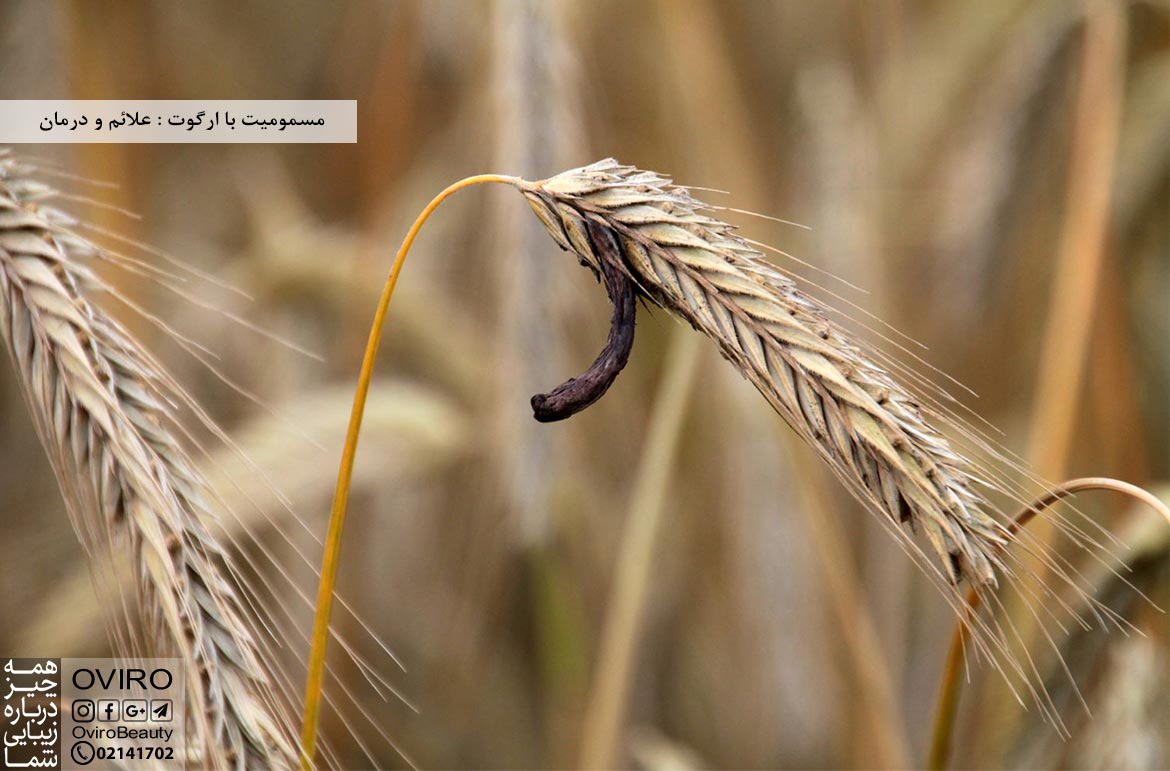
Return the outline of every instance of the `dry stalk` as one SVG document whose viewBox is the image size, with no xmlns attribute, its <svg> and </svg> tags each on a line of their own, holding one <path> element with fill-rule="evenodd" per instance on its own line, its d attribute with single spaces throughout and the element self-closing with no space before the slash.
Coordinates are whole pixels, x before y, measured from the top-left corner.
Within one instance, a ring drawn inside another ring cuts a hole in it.
<svg viewBox="0 0 1170 771">
<path fill-rule="evenodd" d="M 175 420 L 176 405 L 193 404 L 160 364 L 92 299 L 111 290 L 81 262 L 110 256 L 74 232 L 67 216 L 46 204 L 55 192 L 31 177 L 33 169 L 0 154 L 0 332 L 10 352 L 25 399 L 60 486 L 75 529 L 89 555 L 127 554 L 134 576 L 134 596 L 122 598 L 128 609 L 123 628 L 110 631 L 121 655 L 179 657 L 185 661 L 189 762 L 203 767 L 284 768 L 295 764 L 295 752 L 258 653 L 261 646 L 249 625 L 227 555 L 209 534 L 213 493 L 176 438 L 181 432 Z"/>
<path fill-rule="evenodd" d="M 620 737 L 642 621 L 650 594 L 663 515 L 675 463 L 675 458 L 699 359 L 696 340 L 676 334 L 668 355 L 668 364 L 659 386 L 622 531 L 613 582 L 609 594 L 590 696 L 584 718 L 578 767 L 582 769 L 603 769 L 615 767 Z"/>
<path fill-rule="evenodd" d="M 1062 477 L 1075 440 L 1078 404 L 1087 373 L 1088 352 L 1107 259 L 1107 240 L 1110 224 L 1110 198 L 1120 120 L 1124 75 L 1126 21 L 1123 5 L 1088 0 L 1081 76 L 1078 89 L 1066 208 L 1038 373 L 1029 436 L 1029 462 L 1041 474 L 1054 480 Z M 1039 521 L 1032 529 L 1038 544 L 1050 543 L 1056 533 L 1049 522 Z M 1033 568 L 1042 574 L 1044 567 L 1037 562 Z M 1033 630 L 1024 629 L 1025 640 Z"/>
<path fill-rule="evenodd" d="M 970 624 L 984 597 L 972 589 L 967 599 L 969 612 L 958 621 L 954 630 L 939 691 L 938 702 L 935 713 L 935 722 L 927 758 L 927 768 L 944 770 L 950 753 L 962 684 L 960 676 L 968 638 L 971 633 Z M 1039 498 L 1031 502 L 1015 515 L 1008 528 L 1014 535 L 1047 509 L 1064 499 L 1085 491 L 1100 490 L 1119 492 L 1152 509 L 1170 524 L 1170 510 L 1154 495 L 1133 485 L 1108 478 L 1083 478 L 1068 481 L 1052 488 Z"/>
</svg>

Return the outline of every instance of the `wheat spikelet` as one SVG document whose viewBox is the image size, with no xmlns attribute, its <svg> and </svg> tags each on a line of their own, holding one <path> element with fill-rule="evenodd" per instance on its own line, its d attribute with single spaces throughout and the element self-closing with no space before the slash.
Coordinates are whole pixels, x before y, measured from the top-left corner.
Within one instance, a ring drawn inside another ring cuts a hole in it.
<svg viewBox="0 0 1170 771">
<path fill-rule="evenodd" d="M 146 351 L 90 298 L 108 288 L 78 260 L 103 255 L 99 249 L 71 231 L 66 216 L 44 203 L 53 190 L 28 177 L 32 169 L 0 154 L 0 334 L 7 345 L 38 433 L 52 464 L 76 530 L 90 555 L 128 554 L 135 577 L 138 630 L 113 630 L 120 653 L 135 656 L 176 656 L 185 659 L 189 758 L 201 767 L 292 767 L 296 757 L 259 657 L 259 645 L 245 617 L 227 556 L 208 533 L 210 490 L 176 439 L 173 407 L 186 401 L 185 395 Z"/>
<path fill-rule="evenodd" d="M 558 244 L 600 274 L 618 270 L 637 286 L 643 296 L 680 317 L 714 341 L 723 355 L 759 390 L 793 430 L 814 447 L 855 495 L 891 520 L 924 531 L 949 581 L 965 580 L 977 586 L 994 586 L 1000 561 L 998 552 L 1009 536 L 1001 524 L 989 515 L 963 460 L 927 422 L 914 399 L 829 320 L 820 305 L 774 268 L 727 224 L 703 213 L 708 207 L 668 179 L 609 159 L 538 182 L 522 182 L 519 186 L 531 206 Z"/>
</svg>

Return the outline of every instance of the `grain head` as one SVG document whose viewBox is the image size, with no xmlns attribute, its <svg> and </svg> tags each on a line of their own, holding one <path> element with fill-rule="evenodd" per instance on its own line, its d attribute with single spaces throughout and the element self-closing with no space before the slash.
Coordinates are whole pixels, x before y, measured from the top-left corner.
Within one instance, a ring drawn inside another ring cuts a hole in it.
<svg viewBox="0 0 1170 771">
<path fill-rule="evenodd" d="M 724 357 L 757 388 L 791 428 L 819 453 L 849 490 L 867 506 L 896 525 L 924 532 L 943 574 L 950 582 L 966 581 L 978 586 L 994 586 L 1007 531 L 987 511 L 966 462 L 928 421 L 916 400 L 827 316 L 827 310 L 772 265 L 728 224 L 704 213 L 711 209 L 667 178 L 608 159 L 540 181 L 519 183 L 521 191 L 556 242 L 599 275 L 622 274 L 643 298 L 673 313 L 710 338 Z"/>
<path fill-rule="evenodd" d="M 103 251 L 73 231 L 70 218 L 50 205 L 55 191 L 33 178 L 34 169 L 0 154 L 0 328 L 38 434 L 53 467 L 76 531 L 92 560 L 128 559 L 135 578 L 133 596 L 122 598 L 129 611 L 122 627 L 110 631 L 118 653 L 135 657 L 180 657 L 185 660 L 189 761 L 200 766 L 248 768 L 291 767 L 296 757 L 281 710 L 274 698 L 229 556 L 210 534 L 213 494 L 176 437 L 182 435 L 173 411 L 189 398 L 130 334 L 95 301 L 110 290 L 83 262 L 102 258 Z"/>
</svg>

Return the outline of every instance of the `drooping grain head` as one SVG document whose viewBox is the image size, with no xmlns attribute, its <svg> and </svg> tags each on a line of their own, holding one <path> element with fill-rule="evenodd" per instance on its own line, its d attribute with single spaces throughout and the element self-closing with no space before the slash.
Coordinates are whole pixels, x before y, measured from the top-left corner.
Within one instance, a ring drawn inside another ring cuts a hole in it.
<svg viewBox="0 0 1170 771">
<path fill-rule="evenodd" d="M 272 690 L 228 555 L 210 534 L 213 492 L 176 437 L 181 435 L 172 407 L 188 399 L 152 356 L 93 299 L 110 290 L 82 262 L 103 256 L 103 252 L 69 228 L 69 218 L 49 205 L 54 191 L 29 176 L 33 170 L 0 152 L 0 335 L 8 349 L 33 421 L 52 465 L 77 533 L 93 560 L 117 560 L 134 572 L 135 595 L 121 598 L 123 606 L 134 609 L 112 633 L 119 655 L 134 657 L 182 657 L 185 662 L 189 760 L 200 767 L 277 768 L 293 766 L 296 752 Z"/>
<path fill-rule="evenodd" d="M 995 586 L 1000 550 L 1008 538 L 1007 530 L 988 514 L 965 461 L 927 421 L 913 397 L 828 318 L 825 309 L 733 231 L 734 227 L 705 213 L 711 209 L 665 177 L 608 159 L 537 182 L 520 182 L 519 188 L 555 241 L 595 272 L 605 271 L 609 259 L 636 285 L 642 296 L 683 319 L 715 342 L 723 356 L 748 379 L 797 434 L 814 447 L 858 500 L 893 523 L 924 532 L 948 581 Z M 599 245 L 598 234 L 613 236 Z"/>
</svg>

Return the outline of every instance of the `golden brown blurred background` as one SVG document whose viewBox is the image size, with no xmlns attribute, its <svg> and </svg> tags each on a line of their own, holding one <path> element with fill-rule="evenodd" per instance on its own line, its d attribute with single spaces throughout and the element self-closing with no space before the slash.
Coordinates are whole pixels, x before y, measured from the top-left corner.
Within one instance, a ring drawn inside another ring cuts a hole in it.
<svg viewBox="0 0 1170 771">
<path fill-rule="evenodd" d="M 90 145 L 17 148 L 79 176 L 117 183 L 116 190 L 57 179 L 66 191 L 141 213 L 141 221 L 81 200 L 69 208 L 92 223 L 159 248 L 244 290 L 252 299 L 195 281 L 192 295 L 321 354 L 316 362 L 133 274 L 108 274 L 119 288 L 219 355 L 216 367 L 256 401 L 233 390 L 139 317 L 126 322 L 186 383 L 272 482 L 218 447 L 206 467 L 238 516 L 225 530 L 253 566 L 260 605 L 280 609 L 281 665 L 299 698 L 314 576 L 355 376 L 378 289 L 406 227 L 430 197 L 456 178 L 487 171 L 539 178 L 607 156 L 732 194 L 698 192 L 716 203 L 799 221 L 811 231 L 729 212 L 747 233 L 868 290 L 864 295 L 782 257 L 776 259 L 926 344 L 925 358 L 980 394 L 954 393 L 1004 432 L 1000 440 L 1049 479 L 1111 475 L 1167 495 L 1170 370 L 1170 6 L 1165 2 L 814 0 L 278 2 L 22 2 L 0 4 L 0 99 L 357 99 L 357 145 Z M 337 761 L 348 767 L 405 766 L 432 768 L 573 767 L 598 734 L 599 649 L 627 584 L 614 584 L 623 553 L 647 581 L 621 686 L 613 763 L 626 768 L 871 768 L 921 765 L 953 615 L 906 557 L 709 345 L 690 361 L 689 332 L 661 313 L 641 312 L 632 362 L 599 404 L 560 425 L 533 422 L 527 398 L 584 369 L 604 340 L 609 307 L 591 277 L 555 247 L 513 191 L 475 187 L 442 206 L 418 240 L 392 307 L 362 442 L 340 582 L 349 606 L 334 617 L 359 666 L 336 644 L 330 657 L 341 683 L 324 724 Z M 961 705 L 955 761 L 960 767 L 1167 768 L 1170 715 L 1167 618 L 1104 573 L 1096 585 L 1146 636 L 1079 632 L 1058 640 L 1096 717 L 1090 721 L 1058 672 L 1049 683 L 1074 736 L 1065 743 L 977 667 Z M 108 650 L 81 553 L 9 368 L 0 369 L 0 646 L 11 655 L 101 655 Z M 1119 499 L 1095 494 L 1078 505 L 1129 538 L 1130 580 L 1167 608 L 1167 528 Z M 642 551 L 630 548 L 630 511 L 657 526 Z M 390 696 L 367 668 L 399 691 L 417 710 Z M 402 659 L 400 671 L 370 633 Z"/>
</svg>

